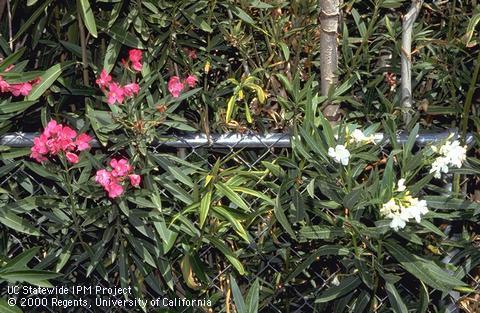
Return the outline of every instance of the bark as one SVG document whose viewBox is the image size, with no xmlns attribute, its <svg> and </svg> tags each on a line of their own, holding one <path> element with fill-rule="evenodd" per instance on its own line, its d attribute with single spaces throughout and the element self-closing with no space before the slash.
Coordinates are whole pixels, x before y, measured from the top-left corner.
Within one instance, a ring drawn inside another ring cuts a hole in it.
<svg viewBox="0 0 480 313">
<path fill-rule="evenodd" d="M 401 84 L 402 106 L 404 121 L 407 125 L 411 119 L 411 111 L 413 102 L 412 97 L 411 69 L 412 65 L 411 56 L 411 50 L 413 27 L 414 23 L 417 18 L 424 0 L 412 0 L 411 7 L 403 19 L 402 30 L 401 76 Z"/>
<path fill-rule="evenodd" d="M 321 91 L 322 95 L 327 96 L 331 87 L 335 85 L 337 81 L 338 57 L 337 43 L 338 35 L 338 29 L 340 13 L 339 4 L 339 0 L 320 0 L 321 13 L 320 14 L 320 25 L 321 29 L 320 36 L 320 46 L 321 50 L 320 54 L 321 68 Z M 328 104 L 323 111 L 326 118 L 332 121 L 338 120 L 339 116 L 339 105 Z"/>
</svg>

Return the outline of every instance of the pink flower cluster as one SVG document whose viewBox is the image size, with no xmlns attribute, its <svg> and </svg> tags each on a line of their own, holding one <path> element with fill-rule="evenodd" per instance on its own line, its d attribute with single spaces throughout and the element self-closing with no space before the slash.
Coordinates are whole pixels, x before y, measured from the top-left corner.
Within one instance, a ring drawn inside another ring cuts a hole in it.
<svg viewBox="0 0 480 313">
<path fill-rule="evenodd" d="M 103 69 L 100 74 L 96 81 L 97 85 L 104 91 L 107 91 L 107 100 L 108 104 L 112 105 L 116 103 L 120 104 L 124 102 L 125 97 L 132 97 L 138 93 L 140 89 L 138 83 L 132 83 L 122 86 L 116 82 L 112 81 L 112 77 Z M 142 50 L 133 49 L 129 51 L 129 61 L 136 72 L 141 71 L 142 67 Z M 124 60 L 122 61 L 126 66 L 128 62 Z"/>
<path fill-rule="evenodd" d="M 51 120 L 47 125 L 42 134 L 34 139 L 34 145 L 31 149 L 31 153 L 30 157 L 34 159 L 38 162 L 46 161 L 48 155 L 55 156 L 60 153 L 64 153 L 67 160 L 71 163 L 76 164 L 79 160 L 78 154 L 74 153 L 86 150 L 90 148 L 90 142 L 92 139 L 88 134 L 84 133 L 77 136 L 77 132 L 71 128 L 58 123 L 54 120 Z"/>
<path fill-rule="evenodd" d="M 139 72 L 141 71 L 143 66 L 142 63 L 142 51 L 137 49 L 132 49 L 130 50 L 129 51 L 129 60 L 122 59 L 122 63 L 125 67 L 129 67 L 129 63 L 130 63 L 132 68 L 136 71 Z"/>
<path fill-rule="evenodd" d="M 168 85 L 168 89 L 171 94 L 174 98 L 178 98 L 180 94 L 187 84 L 190 88 L 194 88 L 198 80 L 197 80 L 196 76 L 192 75 L 188 75 L 183 81 L 177 76 L 172 76 L 169 80 Z"/>
<path fill-rule="evenodd" d="M 100 75 L 97 79 L 96 82 L 102 90 L 108 89 L 107 96 L 107 100 L 108 104 L 112 105 L 117 102 L 120 104 L 124 101 L 125 97 L 131 97 L 138 94 L 140 88 L 137 83 L 132 83 L 122 86 L 117 83 L 112 81 L 112 77 L 107 73 L 105 69 L 103 69 Z"/>
<path fill-rule="evenodd" d="M 39 83 L 40 82 L 40 78 L 26 82 L 21 83 L 11 84 L 4 80 L 2 76 L 0 76 L 0 92 L 2 93 L 6 93 L 10 92 L 13 96 L 17 97 L 21 95 L 24 96 L 28 96 L 32 90 L 32 86 Z M 5 72 L 8 72 L 14 66 L 10 66 Z"/>
<path fill-rule="evenodd" d="M 141 176 L 137 174 L 132 174 L 133 168 L 129 163 L 127 159 L 112 159 L 109 164 L 112 170 L 102 169 L 97 171 L 96 174 L 95 181 L 102 186 L 107 193 L 110 198 L 114 198 L 118 197 L 123 194 L 124 190 L 124 186 L 122 184 L 126 179 L 128 175 L 130 181 L 130 185 L 134 187 L 138 187 L 141 182 Z"/>
</svg>

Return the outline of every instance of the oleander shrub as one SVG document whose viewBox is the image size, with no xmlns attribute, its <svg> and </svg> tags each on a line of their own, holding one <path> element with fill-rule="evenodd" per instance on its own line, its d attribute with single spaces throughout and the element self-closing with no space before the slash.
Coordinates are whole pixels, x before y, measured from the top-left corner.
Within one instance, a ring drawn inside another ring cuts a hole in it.
<svg viewBox="0 0 480 313">
<path fill-rule="evenodd" d="M 423 312 L 478 311 L 480 276 L 479 228 L 480 190 L 478 79 L 480 66 L 479 31 L 480 11 L 476 1 L 425 1 L 413 31 L 412 79 L 414 104 L 408 124 L 403 119 L 400 79 L 402 20 L 411 3 L 404 0 L 342 1 L 339 34 L 338 84 L 326 95 L 320 93 L 320 18 L 323 13 L 317 0 L 132 1 L 118 0 L 36 1 L 0 0 L 0 136 L 21 132 L 35 133 L 28 148 L 1 139 L 0 153 L 0 311 L 133 312 Z M 121 305 L 98 305 L 95 298 L 110 299 L 104 294 L 71 293 L 57 297 L 66 301 L 86 300 L 90 305 L 52 305 L 51 296 L 42 309 L 20 301 L 28 295 L 12 295 L 13 286 L 122 288 L 130 292 L 110 298 L 128 301 Z M 291 135 L 291 148 L 265 145 L 257 147 L 185 144 L 177 149 L 170 142 L 199 135 L 235 133 L 241 136 L 279 133 Z M 198 305 L 141 306 L 137 303 L 159 299 L 204 300 Z M 326 106 L 339 103 L 342 120 L 333 124 L 321 113 Z M 447 130 L 451 133 L 426 143 L 419 138 Z"/>
</svg>

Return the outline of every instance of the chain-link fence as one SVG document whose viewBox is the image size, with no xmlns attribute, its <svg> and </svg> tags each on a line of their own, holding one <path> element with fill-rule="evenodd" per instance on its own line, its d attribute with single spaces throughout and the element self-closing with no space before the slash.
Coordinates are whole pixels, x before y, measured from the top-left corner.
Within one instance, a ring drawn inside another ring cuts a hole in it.
<svg viewBox="0 0 480 313">
<path fill-rule="evenodd" d="M 259 216 L 259 222 L 249 227 L 249 231 L 255 235 L 245 254 L 249 257 L 241 260 L 251 271 L 238 280 L 239 285 L 249 287 L 258 278 L 262 287 L 261 312 L 294 312 L 298 313 L 309 312 L 319 312 L 315 299 L 322 292 L 338 283 L 338 276 L 345 267 L 335 258 L 313 261 L 298 273 L 302 278 L 286 281 L 290 274 L 289 259 L 293 256 L 299 259 L 306 259 L 311 252 L 318 248 L 314 243 L 298 243 L 279 228 L 273 229 L 274 221 L 269 214 Z M 290 136 L 286 134 L 276 134 L 262 135 L 250 134 L 174 136 L 163 142 L 158 142 L 150 147 L 154 154 L 173 154 L 188 162 L 210 168 L 214 166 L 214 160 L 219 158 L 228 159 L 247 170 L 252 171 L 259 169 L 262 161 L 271 161 L 281 156 L 288 156 L 291 152 Z M 229 274 L 234 272 L 231 263 L 219 264 L 214 263 L 216 251 L 211 245 L 200 250 L 200 260 L 210 267 L 210 285 L 202 288 L 210 294 L 218 294 L 228 298 Z M 9 184 L 24 184 L 23 188 L 29 189 L 32 194 L 42 193 L 43 181 L 21 166 L 21 161 L 4 161 L 0 189 Z M 0 141 L 0 145 L 14 147 L 27 147 L 32 144 L 35 134 L 18 134 L 4 135 Z M 416 139 L 419 144 L 438 141 L 448 136 L 451 131 L 439 134 L 422 134 Z M 443 300 L 452 312 L 459 312 L 459 293 L 452 292 Z M 24 240 L 11 233 L 12 245 L 9 250 L 11 255 L 15 255 L 24 249 Z M 365 306 L 371 301 L 371 294 L 364 294 L 353 305 L 344 303 L 348 310 L 353 311 Z M 418 292 L 415 286 L 401 285 L 399 291 L 403 297 L 418 298 Z M 202 296 L 185 289 L 179 284 L 175 295 L 179 297 L 192 299 Z M 375 293 L 377 300 L 376 311 L 384 311 L 388 300 L 387 294 Z M 151 289 L 146 289 L 142 291 L 146 299 L 151 299 L 168 296 L 168 292 L 160 293 Z M 87 279 L 97 285 L 110 287 L 101 275 L 95 272 Z M 71 273 L 75 278 L 86 277 L 89 270 L 77 259 L 79 266 L 75 273 Z M 35 216 L 31 216 L 31 220 L 36 220 L 37 227 L 43 235 L 49 236 L 49 230 L 44 227 L 43 219 L 37 220 Z M 474 288 L 480 289 L 480 280 L 469 272 L 468 279 Z M 205 309 L 186 308 L 174 312 L 211 312 Z M 179 268 L 173 268 L 174 277 L 182 277 L 182 272 Z M 177 250 L 178 257 L 172 262 L 178 264 L 181 260 L 181 251 Z M 58 309 L 45 307 L 44 312 L 58 312 Z M 99 312 L 97 308 L 85 308 L 84 312 Z M 399 133 L 399 141 L 405 141 L 406 136 Z M 164 190 L 160 190 L 164 197 L 172 197 Z M 49 263 L 38 259 L 39 263 L 46 267 Z M 469 143 L 473 140 L 470 134 L 465 140 Z M 219 312 L 226 312 L 227 308 L 219 308 Z M 256 203 L 250 203 L 252 208 L 256 207 Z M 264 240 L 267 236 L 274 240 Z M 112 312 L 106 307 L 104 312 Z M 456 256 L 452 255 L 445 263 Z"/>
</svg>

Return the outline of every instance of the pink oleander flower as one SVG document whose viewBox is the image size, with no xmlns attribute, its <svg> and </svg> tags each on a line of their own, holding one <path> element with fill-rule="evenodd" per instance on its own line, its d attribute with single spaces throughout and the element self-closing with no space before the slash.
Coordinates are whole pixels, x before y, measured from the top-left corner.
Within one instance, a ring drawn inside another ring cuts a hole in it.
<svg viewBox="0 0 480 313">
<path fill-rule="evenodd" d="M 30 92 L 32 89 L 32 85 L 28 82 L 25 83 L 13 84 L 10 85 L 9 91 L 15 96 L 20 96 L 20 95 L 24 96 L 28 96 Z"/>
<path fill-rule="evenodd" d="M 107 96 L 107 100 L 108 104 L 112 105 L 116 103 L 117 101 L 120 105 L 123 102 L 124 98 L 124 92 L 123 88 L 116 83 L 114 82 L 113 82 L 109 84 L 108 89 L 109 87 L 109 92 Z"/>
<path fill-rule="evenodd" d="M 124 93 L 127 97 L 131 97 L 135 94 L 138 94 L 139 90 L 140 89 L 138 84 L 136 83 L 132 83 L 125 85 L 123 88 Z"/>
<path fill-rule="evenodd" d="M 129 175 L 130 183 L 133 187 L 138 187 L 140 185 L 141 181 L 141 176 L 136 174 L 131 174 Z"/>
<path fill-rule="evenodd" d="M 134 168 L 129 164 L 127 159 L 111 159 L 109 164 L 112 169 L 111 171 L 105 169 L 97 170 L 95 178 L 95 181 L 102 186 L 107 193 L 109 198 L 115 198 L 121 195 L 125 190 L 125 180 L 128 174 L 129 179 L 131 187 L 139 187 L 141 180 L 141 176 L 136 174 L 129 174 Z"/>
<path fill-rule="evenodd" d="M 105 169 L 100 169 L 102 170 L 97 170 L 95 180 L 98 183 L 102 186 L 104 187 L 110 184 L 111 181 L 114 180 L 110 172 Z"/>
<path fill-rule="evenodd" d="M 141 64 L 142 58 L 142 51 L 137 49 L 133 49 L 129 51 L 129 59 L 132 64 L 132 68 L 136 71 L 141 71 L 142 67 L 142 62 Z"/>
<path fill-rule="evenodd" d="M 79 159 L 78 155 L 75 155 L 77 154 L 71 152 L 67 152 L 66 155 L 67 160 L 71 163 L 74 164 L 78 163 Z"/>
<path fill-rule="evenodd" d="M 10 91 L 10 87 L 11 87 L 9 83 L 4 80 L 2 76 L 0 76 L 0 92 L 5 93 L 5 92 L 9 92 Z"/>
<path fill-rule="evenodd" d="M 108 196 L 111 198 L 115 198 L 120 196 L 124 191 L 124 190 L 123 186 L 119 184 L 115 181 L 111 181 L 108 185 L 105 186 L 105 190 L 108 192 Z"/>
<path fill-rule="evenodd" d="M 168 89 L 171 94 L 174 98 L 178 98 L 180 94 L 184 87 L 184 84 L 183 84 L 178 76 L 172 76 L 169 80 L 168 85 Z"/>
<path fill-rule="evenodd" d="M 49 153 L 49 150 L 46 144 L 46 142 L 48 138 L 43 134 L 38 137 L 34 138 L 34 144 L 32 148 L 31 149 L 31 153 L 30 157 L 34 159 L 38 162 L 41 163 L 47 160 L 48 159 L 44 156 Z"/>
<path fill-rule="evenodd" d="M 35 160 L 40 163 L 41 163 L 48 160 L 45 156 L 40 153 L 37 152 L 36 149 L 32 148 L 31 152 L 30 157 L 31 158 Z"/>
<path fill-rule="evenodd" d="M 113 159 L 110 161 L 110 165 L 112 168 L 112 173 L 113 177 L 124 177 L 129 174 L 132 169 L 132 167 L 128 162 L 128 160 L 124 159 Z"/>
<path fill-rule="evenodd" d="M 188 84 L 188 86 L 192 88 L 195 87 L 195 86 L 197 82 L 197 78 L 193 75 L 189 75 L 185 80 L 186 84 Z"/>
<path fill-rule="evenodd" d="M 73 151 L 82 151 L 87 149 L 90 147 L 89 143 L 92 138 L 86 134 L 82 134 L 77 137 L 77 132 L 72 128 L 58 124 L 55 120 L 51 120 L 47 125 L 42 134 L 34 139 L 34 144 L 32 148 L 30 157 L 39 162 L 42 162 L 47 160 L 48 155 L 55 156 L 61 152 L 65 152 L 67 159 L 70 163 L 77 163 L 79 158 L 77 154 L 73 153 Z"/>
<path fill-rule="evenodd" d="M 79 151 L 83 151 L 89 149 L 90 147 L 90 143 L 92 139 L 93 138 L 88 135 L 89 134 L 83 133 L 76 138 L 75 145 L 77 146 L 77 150 Z"/>
<path fill-rule="evenodd" d="M 96 83 L 101 89 L 104 89 L 109 86 L 110 82 L 112 81 L 112 77 L 107 73 L 105 69 L 102 69 L 102 70 L 99 77 L 97 78 Z"/>
</svg>

